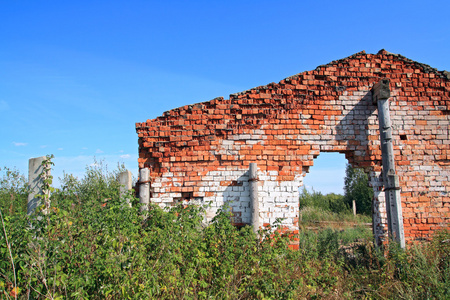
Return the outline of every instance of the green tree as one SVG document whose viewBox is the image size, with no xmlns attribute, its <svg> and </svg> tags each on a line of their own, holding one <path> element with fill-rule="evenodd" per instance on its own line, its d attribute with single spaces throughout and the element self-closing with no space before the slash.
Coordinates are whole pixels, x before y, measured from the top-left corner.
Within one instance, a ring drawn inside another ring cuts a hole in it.
<svg viewBox="0 0 450 300">
<path fill-rule="evenodd" d="M 368 184 L 368 177 L 364 170 L 359 168 L 354 168 L 349 164 L 347 164 L 346 171 L 346 175 L 344 181 L 344 195 L 345 201 L 350 208 L 352 205 L 352 201 L 355 200 L 356 202 L 357 213 L 365 214 L 369 215 L 372 211 L 372 206 L 373 192 L 372 188 Z"/>
</svg>

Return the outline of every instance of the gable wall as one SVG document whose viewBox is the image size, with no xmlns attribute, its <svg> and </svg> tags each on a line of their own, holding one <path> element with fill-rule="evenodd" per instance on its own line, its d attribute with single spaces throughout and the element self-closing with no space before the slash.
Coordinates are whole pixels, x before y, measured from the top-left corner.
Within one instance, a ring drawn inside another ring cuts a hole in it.
<svg viewBox="0 0 450 300">
<path fill-rule="evenodd" d="M 376 105 L 372 104 L 371 87 L 382 78 L 390 79 L 391 96 L 390 105 L 396 166 L 400 179 L 405 235 L 407 241 L 429 237 L 435 230 L 449 224 L 450 216 L 449 176 L 450 160 L 449 120 L 450 116 L 450 82 L 448 74 L 385 51 L 374 54 L 358 53 L 350 57 L 290 77 L 283 80 L 236 94 L 230 95 L 230 99 L 217 98 L 211 101 L 189 105 L 168 111 L 162 116 L 136 125 L 139 141 L 139 168 L 150 168 L 151 186 L 151 201 L 162 206 L 173 205 L 180 199 L 190 198 L 190 202 L 208 204 L 207 220 L 211 219 L 223 204 L 231 205 L 235 223 L 249 223 L 251 219 L 247 172 L 250 163 L 257 163 L 259 180 L 260 224 L 272 224 L 276 218 L 284 218 L 282 224 L 292 230 L 298 229 L 298 191 L 303 178 L 320 152 L 342 152 L 353 167 L 363 167 L 368 174 L 375 193 L 374 204 L 374 229 L 379 243 L 386 238 L 386 214 L 381 174 L 381 156 Z"/>
</svg>

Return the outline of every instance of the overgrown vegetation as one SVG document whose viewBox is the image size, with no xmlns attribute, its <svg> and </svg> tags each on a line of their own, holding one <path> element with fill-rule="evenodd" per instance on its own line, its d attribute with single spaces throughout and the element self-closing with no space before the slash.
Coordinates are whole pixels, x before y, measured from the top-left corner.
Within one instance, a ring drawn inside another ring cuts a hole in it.
<svg viewBox="0 0 450 300">
<path fill-rule="evenodd" d="M 248 226 L 239 230 L 232 226 L 226 209 L 219 213 L 210 225 L 202 225 L 204 209 L 195 206 L 177 207 L 167 210 L 152 205 L 146 216 L 141 215 L 136 199 L 130 193 L 120 198 L 117 177 L 119 169 L 111 172 L 101 166 L 87 167 L 85 178 L 79 179 L 65 174 L 60 189 L 51 193 L 51 206 L 47 215 L 43 209 L 28 217 L 24 212 L 22 202 L 26 184 L 13 176 L 7 177 L 1 187 L 1 206 L 4 222 L 0 237 L 0 294 L 3 299 L 242 299 L 443 299 L 450 295 L 450 232 L 442 231 L 429 243 L 413 246 L 406 251 L 393 247 L 383 251 L 374 248 L 370 242 L 356 244 L 343 238 L 339 231 L 327 229 L 316 232 L 309 230 L 299 231 L 299 251 L 290 250 L 288 237 L 273 234 L 269 229 L 261 231 L 258 238 Z M 126 206 L 127 200 L 132 200 L 133 207 Z M 12 201 L 15 208 L 8 211 Z"/>
<path fill-rule="evenodd" d="M 332 193 L 324 195 L 320 192 L 314 190 L 310 191 L 303 187 L 299 198 L 300 208 L 300 214 L 299 227 L 301 234 L 309 234 L 312 230 L 314 235 L 322 235 L 324 234 L 333 235 L 340 246 L 357 242 L 367 243 L 373 240 L 373 236 L 371 228 L 371 217 L 363 214 L 353 215 L 353 213 L 345 202 L 344 196 Z"/>
<path fill-rule="evenodd" d="M 3 214 L 3 215 L 10 216 L 17 214 L 22 214 L 26 213 L 27 209 L 27 199 L 29 190 L 25 176 L 21 174 L 18 170 L 5 167 L 1 168 L 0 166 L 1 177 L 0 182 L 0 208 Z"/>
</svg>

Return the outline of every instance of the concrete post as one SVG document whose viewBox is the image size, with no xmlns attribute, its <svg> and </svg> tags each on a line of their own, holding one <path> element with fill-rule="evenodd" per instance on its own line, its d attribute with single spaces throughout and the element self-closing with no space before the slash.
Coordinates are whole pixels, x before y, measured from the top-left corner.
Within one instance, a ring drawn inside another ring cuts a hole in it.
<svg viewBox="0 0 450 300">
<path fill-rule="evenodd" d="M 381 147 L 382 153 L 383 176 L 388 222 L 388 229 L 390 237 L 399 243 L 403 249 L 405 246 L 405 242 L 400 194 L 400 188 L 399 179 L 395 171 L 395 163 L 392 138 L 392 127 L 390 117 L 389 100 L 390 96 L 389 81 L 388 79 L 384 79 L 373 86 L 373 102 L 377 104 Z"/>
<path fill-rule="evenodd" d="M 357 201 L 353 200 L 352 201 L 353 215 L 356 216 L 356 202 Z"/>
<path fill-rule="evenodd" d="M 139 191 L 139 195 L 140 203 L 145 205 L 141 207 L 141 211 L 148 210 L 148 206 L 150 197 L 150 190 L 149 173 L 150 173 L 148 168 L 143 168 L 141 169 L 140 170 L 140 179 L 139 184 L 140 182 Z"/>
<path fill-rule="evenodd" d="M 42 177 L 40 176 L 44 169 L 43 164 L 42 166 L 43 161 L 47 159 L 46 155 L 41 157 L 33 158 L 29 159 L 28 182 L 30 189 L 29 196 L 28 194 L 27 213 L 28 215 L 32 214 L 39 205 L 45 204 L 47 209 L 51 203 L 48 202 L 42 203 L 43 199 L 37 195 L 44 195 L 44 191 L 42 190 L 44 182 Z M 51 175 L 49 170 L 46 176 Z"/>
<path fill-rule="evenodd" d="M 126 171 L 119 173 L 120 194 L 121 199 L 128 191 L 132 189 L 132 174 L 130 171 L 126 170 Z M 131 204 L 129 200 L 130 199 L 127 199 L 127 203 L 131 208 Z"/>
<path fill-rule="evenodd" d="M 252 222 L 251 224 L 255 233 L 258 233 L 258 231 L 260 227 L 259 204 L 258 191 L 258 180 L 259 180 L 257 176 L 257 164 L 255 163 L 250 163 L 249 172 L 249 179 L 250 197 L 252 216 Z"/>
</svg>

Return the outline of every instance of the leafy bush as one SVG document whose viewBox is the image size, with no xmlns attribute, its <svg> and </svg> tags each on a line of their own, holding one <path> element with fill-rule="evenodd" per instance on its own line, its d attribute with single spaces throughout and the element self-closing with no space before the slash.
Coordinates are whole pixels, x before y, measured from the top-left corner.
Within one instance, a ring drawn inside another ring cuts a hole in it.
<svg viewBox="0 0 450 300">
<path fill-rule="evenodd" d="M 250 227 L 237 228 L 232 225 L 228 209 L 221 210 L 209 225 L 203 225 L 204 208 L 191 205 L 174 207 L 166 210 L 154 205 L 141 215 L 138 204 L 129 208 L 128 201 L 137 202 L 131 194 L 120 196 L 119 187 L 115 179 L 121 168 L 109 173 L 102 165 L 87 168 L 86 176 L 80 180 L 70 175 L 64 176 L 62 188 L 52 192 L 49 213 L 41 210 L 30 216 L 25 215 L 22 210 L 3 217 L 0 238 L 0 294 L 2 299 L 20 298 L 25 299 L 270 299 L 392 299 L 400 298 L 415 299 L 444 299 L 450 292 L 449 231 L 442 231 L 432 242 L 404 250 L 396 248 L 378 249 L 368 242 L 360 242 L 342 232 L 330 229 L 318 232 L 301 231 L 299 235 L 299 250 L 290 251 L 288 238 L 268 227 L 255 235 Z"/>
<path fill-rule="evenodd" d="M 29 190 L 27 181 L 24 175 L 20 174 L 18 170 L 14 169 L 11 169 L 7 167 L 0 168 L 2 176 L 0 180 L 0 208 L 4 215 L 11 216 L 17 213 L 26 213 L 27 209 L 27 199 Z"/>
<path fill-rule="evenodd" d="M 128 201 L 137 202 L 131 194 L 120 197 L 117 175 L 121 170 L 109 172 L 102 164 L 87 168 L 85 177 L 80 180 L 70 175 L 64 175 L 60 189 L 53 191 L 51 198 L 51 206 L 47 214 L 42 209 L 29 216 L 17 213 L 5 219 L 5 233 L 1 237 L 0 291 L 9 296 L 15 287 L 19 295 L 28 295 L 33 298 L 92 298 L 96 299 L 121 298 L 177 298 L 225 298 L 234 299 L 240 295 L 272 297 L 289 294 L 289 278 L 281 280 L 286 272 L 281 271 L 285 256 L 289 253 L 287 238 L 268 230 L 262 231 L 259 239 L 248 226 L 239 230 L 232 225 L 228 210 L 222 210 L 206 228 L 202 224 L 204 213 L 202 207 L 190 206 L 186 208 L 179 206 L 166 211 L 153 205 L 145 215 L 141 214 L 138 205 L 129 208 Z M 17 275 L 18 291 L 15 286 L 13 276 Z M 274 279 L 269 282 L 260 279 L 267 276 Z M 9 256 L 9 248 L 13 254 L 13 260 Z M 14 261 L 15 273 L 13 269 L 10 261 Z M 9 243 L 3 243 L 8 236 Z"/>
</svg>

